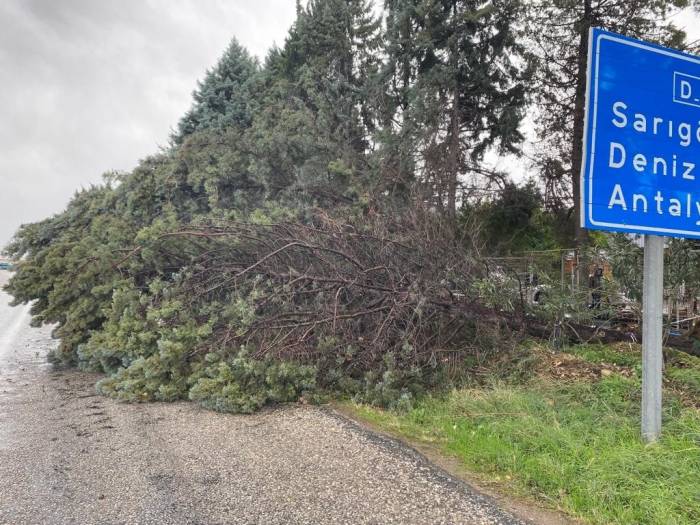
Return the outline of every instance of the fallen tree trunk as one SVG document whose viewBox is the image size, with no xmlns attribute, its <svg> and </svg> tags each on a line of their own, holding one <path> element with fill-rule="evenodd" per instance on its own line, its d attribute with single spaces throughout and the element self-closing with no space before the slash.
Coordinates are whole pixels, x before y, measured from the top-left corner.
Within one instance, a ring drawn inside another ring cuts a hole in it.
<svg viewBox="0 0 700 525">
<path fill-rule="evenodd" d="M 599 343 L 606 344 L 624 342 L 641 344 L 642 340 L 641 330 L 629 330 L 625 331 L 614 328 L 603 328 L 590 325 L 575 323 L 568 323 L 568 329 L 563 336 L 568 344 L 591 343 Z M 695 356 L 700 356 L 700 350 L 691 337 L 669 334 L 664 341 L 664 346 L 680 350 Z M 552 326 L 532 318 L 527 321 L 524 325 L 526 332 L 531 336 L 539 339 L 548 340 L 551 336 Z"/>
</svg>

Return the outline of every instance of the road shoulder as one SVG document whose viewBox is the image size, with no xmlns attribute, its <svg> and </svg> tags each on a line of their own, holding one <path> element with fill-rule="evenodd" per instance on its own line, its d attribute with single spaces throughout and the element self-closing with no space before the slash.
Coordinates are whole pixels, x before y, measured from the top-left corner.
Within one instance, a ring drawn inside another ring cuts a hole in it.
<svg viewBox="0 0 700 525">
<path fill-rule="evenodd" d="M 436 446 L 423 442 L 408 439 L 404 436 L 381 428 L 372 422 L 364 418 L 345 403 L 333 403 L 327 407 L 328 412 L 347 421 L 363 432 L 377 440 L 382 440 L 396 447 L 402 447 L 458 483 L 462 483 L 470 491 L 481 496 L 493 506 L 505 510 L 526 523 L 542 525 L 585 525 L 583 521 L 572 518 L 561 512 L 544 507 L 519 495 L 514 495 L 506 485 L 491 483 L 466 469 L 458 459 L 446 455 Z"/>
</svg>

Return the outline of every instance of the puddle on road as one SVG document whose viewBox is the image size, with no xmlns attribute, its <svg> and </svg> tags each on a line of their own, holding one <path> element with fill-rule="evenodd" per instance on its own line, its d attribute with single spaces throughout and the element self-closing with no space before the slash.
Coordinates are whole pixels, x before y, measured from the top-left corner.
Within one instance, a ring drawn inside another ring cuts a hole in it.
<svg viewBox="0 0 700 525">
<path fill-rule="evenodd" d="M 48 352 L 57 346 L 58 342 L 51 338 L 52 327 L 48 326 L 37 328 L 30 327 L 30 305 L 10 307 L 10 296 L 0 290 L 0 450 L 6 450 L 16 431 L 13 422 L 17 408 L 17 398 L 44 374 L 48 375 L 52 367 L 47 361 L 46 356 Z M 3 276 L 0 274 L 0 289 L 3 282 Z"/>
</svg>

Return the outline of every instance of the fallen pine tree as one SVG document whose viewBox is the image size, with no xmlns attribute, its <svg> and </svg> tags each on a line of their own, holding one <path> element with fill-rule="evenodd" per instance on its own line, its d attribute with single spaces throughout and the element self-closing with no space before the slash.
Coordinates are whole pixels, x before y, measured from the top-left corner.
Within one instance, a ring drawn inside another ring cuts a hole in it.
<svg viewBox="0 0 700 525">
<path fill-rule="evenodd" d="M 481 266 L 437 217 L 419 211 L 394 217 L 378 216 L 341 222 L 318 210 L 309 222 L 286 222 L 271 224 L 233 223 L 204 224 L 166 233 L 134 249 L 115 264 L 127 275 L 144 264 L 138 258 L 174 258 L 187 252 L 189 261 L 168 278 L 151 281 L 147 291 L 130 286 L 117 292 L 106 326 L 78 351 L 82 367 L 105 370 L 112 375 L 101 384 L 102 391 L 129 400 L 192 398 L 219 409 L 250 410 L 267 401 L 292 399 L 315 388 L 341 390 L 384 405 L 407 401 L 427 387 L 444 382 L 445 374 L 458 368 L 465 356 L 501 351 L 516 343 L 523 332 L 515 329 L 514 315 L 483 305 L 475 285 L 485 274 Z M 290 378 L 284 394 L 262 395 L 249 407 L 229 399 L 221 391 L 232 383 L 248 385 L 252 390 L 269 388 L 279 377 L 266 384 L 271 368 L 283 365 Z M 252 379 L 238 368 L 259 368 Z"/>
<path fill-rule="evenodd" d="M 267 403 L 289 401 L 331 390 L 381 405 L 406 405 L 428 388 L 447 384 L 470 372 L 464 362 L 510 351 L 527 336 L 550 339 L 557 323 L 561 343 L 634 341 L 634 333 L 605 329 L 572 318 L 560 324 L 561 312 L 548 319 L 541 309 L 527 307 L 521 287 L 498 276 L 435 214 L 417 207 L 409 212 L 349 214 L 343 219 L 317 209 L 305 219 L 265 220 L 243 222 L 200 220 L 174 230 L 162 225 L 140 234 L 137 245 L 71 263 L 78 268 L 66 268 L 66 275 L 94 275 L 108 283 L 85 288 L 86 297 L 75 304 L 89 304 L 90 295 L 110 293 L 109 301 L 101 300 L 103 321 L 79 343 L 59 349 L 58 360 L 76 362 L 79 366 L 108 374 L 99 384 L 101 392 L 129 401 L 192 399 L 219 411 L 250 412 Z M 77 329 L 73 313 L 62 322 Z M 20 265 L 19 276 L 32 271 L 32 265 Z"/>
</svg>

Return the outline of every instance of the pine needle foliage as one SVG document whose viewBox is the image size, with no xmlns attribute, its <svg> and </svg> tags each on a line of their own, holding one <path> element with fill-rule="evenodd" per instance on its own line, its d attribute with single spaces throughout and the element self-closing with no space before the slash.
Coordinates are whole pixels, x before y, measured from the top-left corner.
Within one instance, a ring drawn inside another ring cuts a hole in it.
<svg viewBox="0 0 700 525">
<path fill-rule="evenodd" d="M 235 39 L 195 88 L 192 107 L 176 126 L 169 149 L 142 161 L 131 173 L 108 173 L 102 184 L 77 193 L 62 213 L 20 229 L 6 251 L 21 263 L 7 288 L 17 303 L 32 303 L 33 322 L 54 324 L 61 344 L 52 357 L 57 362 L 105 373 L 98 391 L 125 401 L 190 399 L 216 411 L 251 412 L 268 403 L 288 402 L 331 389 L 384 405 L 407 406 L 426 388 L 443 383 L 451 365 L 468 352 L 493 350 L 503 343 L 502 325 L 511 321 L 481 304 L 471 281 L 482 271 L 460 238 L 454 219 L 442 212 L 454 208 L 455 192 L 433 176 L 439 171 L 453 183 L 459 170 L 479 169 L 488 148 L 514 151 L 521 137 L 517 128 L 524 108 L 522 51 L 512 24 L 519 11 L 518 2 L 396 2 L 388 6 L 388 26 L 375 16 L 370 0 L 312 0 L 297 7 L 297 17 L 282 47 L 272 49 L 261 65 Z M 455 153 L 449 166 L 431 161 L 446 152 Z M 421 157 L 399 159 L 418 144 Z M 402 33 L 404 20 L 413 28 Z M 427 123 L 427 134 L 415 135 Z"/>
</svg>

